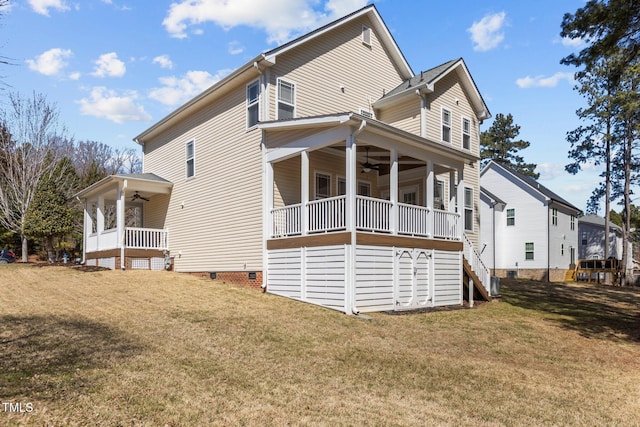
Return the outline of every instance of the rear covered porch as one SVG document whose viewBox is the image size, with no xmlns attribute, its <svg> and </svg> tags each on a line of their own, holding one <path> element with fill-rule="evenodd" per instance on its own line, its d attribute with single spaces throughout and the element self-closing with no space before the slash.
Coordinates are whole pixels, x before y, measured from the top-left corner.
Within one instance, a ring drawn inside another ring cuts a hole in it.
<svg viewBox="0 0 640 427">
<path fill-rule="evenodd" d="M 262 124 L 264 149 L 264 263 L 266 270 L 264 285 L 269 292 L 329 307 L 348 313 L 417 308 L 463 303 L 463 252 L 477 252 L 465 236 L 465 229 L 473 233 L 473 186 L 464 184 L 465 165 L 476 164 L 478 159 L 470 153 L 432 142 L 381 123 L 355 114 L 349 114 Z"/>
<path fill-rule="evenodd" d="M 145 209 L 148 204 L 156 205 L 169 195 L 172 187 L 171 183 L 153 174 L 120 174 L 107 177 L 75 195 L 84 206 L 83 258 L 84 264 L 115 269 L 146 269 L 159 270 L 170 267 L 169 246 L 169 230 L 165 228 L 145 215 Z"/>
</svg>

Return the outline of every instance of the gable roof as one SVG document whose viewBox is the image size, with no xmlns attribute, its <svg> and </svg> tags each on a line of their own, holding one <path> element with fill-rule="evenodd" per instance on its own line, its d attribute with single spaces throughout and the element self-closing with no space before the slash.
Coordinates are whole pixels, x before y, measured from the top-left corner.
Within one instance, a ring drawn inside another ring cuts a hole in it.
<svg viewBox="0 0 640 427">
<path fill-rule="evenodd" d="M 205 102 L 211 102 L 216 96 L 224 94 L 228 90 L 251 79 L 255 79 L 261 71 L 274 65 L 277 61 L 277 56 L 311 41 L 324 34 L 363 16 L 368 17 L 379 39 L 394 62 L 402 78 L 409 79 L 414 73 L 399 48 L 385 23 L 373 3 L 297 38 L 278 47 L 261 53 L 219 81 L 169 114 L 135 137 L 134 141 L 142 145 L 144 141 L 192 112 Z"/>
<path fill-rule="evenodd" d="M 581 212 L 581 210 L 557 194 L 541 184 L 531 177 L 522 174 L 507 166 L 491 160 L 480 172 L 481 178 L 487 170 L 491 168 L 499 168 L 511 175 L 516 179 L 522 182 L 538 193 L 545 197 L 546 199 L 565 206 L 577 212 Z"/>
<path fill-rule="evenodd" d="M 578 222 L 587 224 L 594 225 L 604 228 L 605 226 L 605 218 L 599 216 L 595 214 L 589 214 L 578 219 Z M 611 229 L 616 231 L 616 232 L 622 233 L 622 228 L 616 224 L 610 221 L 609 225 Z"/>
<path fill-rule="evenodd" d="M 374 108 L 379 108 L 391 105 L 404 99 L 409 96 L 415 96 L 416 90 L 420 93 L 429 93 L 433 92 L 438 81 L 452 73 L 456 72 L 460 78 L 461 83 L 471 98 L 471 103 L 478 120 L 484 120 L 490 118 L 491 114 L 474 81 L 463 59 L 464 58 L 457 58 L 420 73 L 411 77 L 389 92 L 373 104 Z"/>
<path fill-rule="evenodd" d="M 496 196 L 485 188 L 481 186 L 480 189 L 481 195 L 484 195 L 491 202 L 492 206 L 499 205 L 506 205 L 506 203 L 498 197 Z"/>
</svg>

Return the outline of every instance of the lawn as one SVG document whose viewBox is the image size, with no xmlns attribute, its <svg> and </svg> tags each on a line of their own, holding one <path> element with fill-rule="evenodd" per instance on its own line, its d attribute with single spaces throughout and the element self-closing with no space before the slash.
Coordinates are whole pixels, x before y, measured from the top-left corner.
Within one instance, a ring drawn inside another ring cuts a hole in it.
<svg viewBox="0 0 640 427">
<path fill-rule="evenodd" d="M 183 274 L 164 272 L 119 271 L 83 272 L 68 268 L 10 265 L 0 267 L 0 425 L 138 425 L 163 426 L 248 425 L 586 425 L 638 425 L 640 421 L 640 289 L 586 284 L 553 284 L 502 280 L 502 299 L 473 308 L 398 315 L 379 313 L 364 319 L 262 293 Z"/>
</svg>

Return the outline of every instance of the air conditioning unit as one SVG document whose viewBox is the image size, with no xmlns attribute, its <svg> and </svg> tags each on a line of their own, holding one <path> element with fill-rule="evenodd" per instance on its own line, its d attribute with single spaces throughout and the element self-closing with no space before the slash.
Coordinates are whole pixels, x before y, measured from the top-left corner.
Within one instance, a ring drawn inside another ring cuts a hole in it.
<svg viewBox="0 0 640 427">
<path fill-rule="evenodd" d="M 508 270 L 507 273 L 507 278 L 510 279 L 517 279 L 518 277 L 518 271 L 516 270 Z"/>
</svg>

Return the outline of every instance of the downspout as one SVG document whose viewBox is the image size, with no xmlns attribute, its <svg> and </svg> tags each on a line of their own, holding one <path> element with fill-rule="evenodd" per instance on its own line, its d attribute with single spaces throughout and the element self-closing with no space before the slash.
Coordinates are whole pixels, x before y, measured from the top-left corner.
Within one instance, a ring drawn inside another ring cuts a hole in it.
<svg viewBox="0 0 640 427">
<path fill-rule="evenodd" d="M 86 261 L 86 222 L 87 210 L 87 206 L 86 199 L 83 205 L 83 248 L 81 265 L 84 265 Z M 82 201 L 79 197 L 75 198 L 81 203 L 83 202 Z"/>
<path fill-rule="evenodd" d="M 548 211 L 547 232 L 547 282 L 550 283 L 550 256 L 551 252 L 550 243 L 551 243 L 550 234 L 551 227 L 550 202 L 548 205 Z"/>
<path fill-rule="evenodd" d="M 356 225 L 354 221 L 352 222 L 351 239 L 351 250 L 352 255 L 350 261 L 350 271 L 349 273 L 350 279 L 355 279 L 355 257 L 356 235 Z M 355 304 L 355 280 L 350 280 L 352 284 L 351 303 L 352 306 L 351 310 L 353 315 L 359 315 L 360 311 Z M 355 140 L 360 133 L 367 127 L 367 120 L 362 120 L 358 129 L 351 134 L 351 139 L 355 144 Z M 357 166 L 357 151 L 352 153 L 356 161 Z M 350 183 L 351 188 L 357 188 L 354 183 Z M 355 171 L 352 171 L 351 175 L 355 177 Z M 354 204 L 356 199 L 354 192 L 353 197 Z"/>
</svg>

